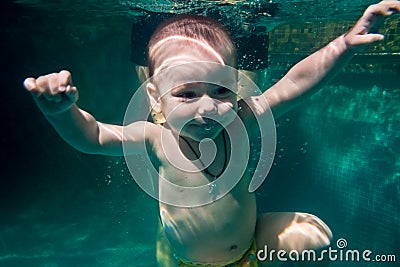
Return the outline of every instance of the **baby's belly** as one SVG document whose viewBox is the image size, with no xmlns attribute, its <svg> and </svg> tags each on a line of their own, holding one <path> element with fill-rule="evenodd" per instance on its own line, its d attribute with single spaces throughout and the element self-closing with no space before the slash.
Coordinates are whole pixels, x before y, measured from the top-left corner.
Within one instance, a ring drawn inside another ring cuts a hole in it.
<svg viewBox="0 0 400 267">
<path fill-rule="evenodd" d="M 237 258 L 248 249 L 254 236 L 254 232 L 256 221 L 256 207 L 255 196 L 247 191 L 247 187 L 239 183 L 234 190 L 219 200 L 213 203 L 204 206 L 192 208 L 183 208 L 160 204 L 160 213 L 165 233 L 170 243 L 172 249 L 175 255 L 187 261 L 201 263 L 225 263 Z"/>
</svg>

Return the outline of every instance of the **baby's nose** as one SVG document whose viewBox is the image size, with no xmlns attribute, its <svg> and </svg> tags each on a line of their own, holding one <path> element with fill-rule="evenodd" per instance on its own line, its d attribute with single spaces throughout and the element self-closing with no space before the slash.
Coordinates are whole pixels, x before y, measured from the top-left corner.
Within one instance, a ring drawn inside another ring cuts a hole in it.
<svg viewBox="0 0 400 267">
<path fill-rule="evenodd" d="M 216 113 L 217 109 L 217 107 L 214 99 L 208 96 L 202 96 L 199 102 L 197 103 L 199 104 L 198 111 L 199 115 L 208 115 Z"/>
</svg>

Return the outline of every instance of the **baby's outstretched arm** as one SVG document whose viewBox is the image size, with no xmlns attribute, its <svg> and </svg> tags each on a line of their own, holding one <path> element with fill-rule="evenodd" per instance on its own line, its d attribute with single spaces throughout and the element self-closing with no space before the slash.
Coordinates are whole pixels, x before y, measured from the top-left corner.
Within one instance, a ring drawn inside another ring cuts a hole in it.
<svg viewBox="0 0 400 267">
<path fill-rule="evenodd" d="M 68 144 L 81 151 L 87 153 L 111 155 L 123 155 L 122 142 L 126 138 L 130 145 L 129 147 L 132 153 L 140 153 L 145 139 L 144 132 L 144 127 L 148 127 L 153 128 L 146 122 L 136 122 L 125 127 L 98 122 L 92 115 L 78 107 L 75 103 L 78 98 L 78 93 L 77 88 L 73 85 L 70 72 L 66 71 L 62 71 L 59 73 L 54 73 L 36 78 L 27 78 L 24 82 L 25 88 L 30 91 L 40 109 L 58 133 Z M 126 134 L 123 134 L 124 129 L 129 129 Z M 149 134 L 153 129 L 149 129 Z"/>
<path fill-rule="evenodd" d="M 400 1 L 396 0 L 389 0 L 387 1 L 382 1 L 377 4 L 368 7 L 362 16 L 348 32 L 334 40 L 326 46 L 296 64 L 280 81 L 265 92 L 264 94 L 276 117 L 280 116 L 295 106 L 305 98 L 320 89 L 325 82 L 338 72 L 349 60 L 357 49 L 371 43 L 382 40 L 384 36 L 379 34 L 369 33 L 377 19 L 389 16 L 400 11 Z"/>
</svg>

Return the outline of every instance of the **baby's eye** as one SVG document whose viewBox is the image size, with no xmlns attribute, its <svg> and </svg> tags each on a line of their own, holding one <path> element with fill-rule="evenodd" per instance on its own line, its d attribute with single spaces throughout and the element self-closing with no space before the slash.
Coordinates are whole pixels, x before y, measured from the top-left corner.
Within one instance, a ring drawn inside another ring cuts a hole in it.
<svg viewBox="0 0 400 267">
<path fill-rule="evenodd" d="M 230 93 L 231 95 L 231 90 L 225 87 L 219 87 L 215 90 L 214 94 L 220 97 L 224 97 L 229 95 Z"/>
<path fill-rule="evenodd" d="M 193 92 L 187 91 L 189 92 L 181 92 L 176 94 L 175 97 L 178 97 L 184 99 L 192 99 L 196 97 L 196 94 Z"/>
</svg>

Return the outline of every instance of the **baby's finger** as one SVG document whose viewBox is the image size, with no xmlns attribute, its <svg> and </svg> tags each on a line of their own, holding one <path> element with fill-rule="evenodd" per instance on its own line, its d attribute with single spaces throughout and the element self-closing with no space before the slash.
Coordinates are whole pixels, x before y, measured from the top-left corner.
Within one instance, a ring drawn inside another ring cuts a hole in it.
<svg viewBox="0 0 400 267">
<path fill-rule="evenodd" d="M 66 90 L 67 86 L 73 86 L 71 75 L 71 73 L 70 72 L 66 70 L 63 70 L 59 73 L 58 77 L 59 89 L 59 91 L 63 92 Z"/>
<path fill-rule="evenodd" d="M 23 84 L 26 89 L 32 93 L 40 93 L 40 91 L 36 83 L 36 79 L 29 77 L 24 80 Z"/>
<path fill-rule="evenodd" d="M 391 6 L 389 7 L 391 11 L 393 11 L 395 13 L 399 13 L 400 11 L 400 1 L 397 1 L 397 3 L 395 3 Z"/>
<path fill-rule="evenodd" d="M 77 88 L 74 86 L 68 85 L 66 88 L 65 93 L 68 94 L 72 94 L 77 91 Z"/>
<path fill-rule="evenodd" d="M 368 44 L 376 42 L 381 41 L 385 38 L 383 34 L 373 34 L 371 33 L 364 36 L 361 36 L 361 38 L 365 38 L 366 40 L 365 44 L 366 43 L 370 43 Z"/>
<path fill-rule="evenodd" d="M 47 74 L 48 83 L 47 86 L 48 87 L 45 93 L 54 96 L 65 90 L 60 90 L 59 78 L 59 74 L 57 73 Z"/>
<path fill-rule="evenodd" d="M 384 39 L 384 35 L 380 34 L 375 34 L 369 33 L 369 34 L 357 36 L 357 38 L 356 42 L 358 42 L 358 45 L 362 44 L 360 45 L 372 44 L 372 43 L 380 41 Z"/>
<path fill-rule="evenodd" d="M 371 11 L 372 14 L 385 16 L 389 16 L 400 11 L 400 1 L 383 1 L 380 3 L 375 5 L 371 5 L 370 7 Z"/>
<path fill-rule="evenodd" d="M 51 86 L 52 74 L 48 74 L 50 75 L 41 76 L 36 79 L 36 83 L 38 91 L 41 94 L 51 94 Z"/>
</svg>

